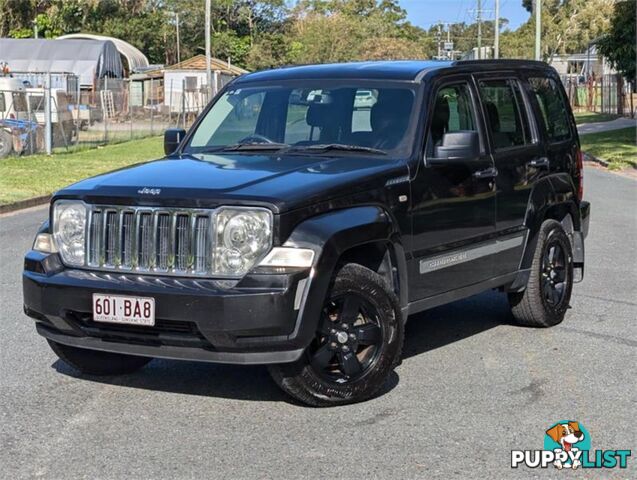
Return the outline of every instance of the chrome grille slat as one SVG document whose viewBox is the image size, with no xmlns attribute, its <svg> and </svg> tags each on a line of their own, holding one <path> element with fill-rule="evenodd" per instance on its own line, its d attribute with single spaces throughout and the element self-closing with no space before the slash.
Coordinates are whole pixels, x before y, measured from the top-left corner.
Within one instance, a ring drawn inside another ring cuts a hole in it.
<svg viewBox="0 0 637 480">
<path fill-rule="evenodd" d="M 101 266 L 100 255 L 101 248 L 100 243 L 101 237 L 102 215 L 101 210 L 94 210 L 90 216 L 90 222 L 88 244 L 88 266 Z"/>
<path fill-rule="evenodd" d="M 194 263 L 194 271 L 197 273 L 205 272 L 209 266 L 207 261 L 210 256 L 208 253 L 209 251 L 207 247 L 209 240 L 208 217 L 198 216 L 197 215 L 195 225 L 195 240 Z"/>
<path fill-rule="evenodd" d="M 87 266 L 108 271 L 136 271 L 142 273 L 157 273 L 182 276 L 205 276 L 211 273 L 214 210 L 95 205 L 90 208 L 86 252 Z"/>
<path fill-rule="evenodd" d="M 120 267 L 126 269 L 131 269 L 133 266 L 134 232 L 135 213 L 128 211 L 121 211 L 121 260 Z"/>
<path fill-rule="evenodd" d="M 117 211 L 111 210 L 107 210 L 104 216 L 104 227 L 103 234 L 105 250 L 104 253 L 104 265 L 111 267 L 118 266 L 119 260 L 119 215 Z"/>
<path fill-rule="evenodd" d="M 170 266 L 170 237 L 171 229 L 170 225 L 171 221 L 169 214 L 163 213 L 159 213 L 156 217 L 157 226 L 155 230 L 156 240 L 156 269 L 162 271 L 167 271 Z"/>
<path fill-rule="evenodd" d="M 186 271 L 191 268 L 191 242 L 190 215 L 179 214 L 175 216 L 175 227 L 176 231 L 175 240 L 175 270 L 181 272 Z"/>
</svg>

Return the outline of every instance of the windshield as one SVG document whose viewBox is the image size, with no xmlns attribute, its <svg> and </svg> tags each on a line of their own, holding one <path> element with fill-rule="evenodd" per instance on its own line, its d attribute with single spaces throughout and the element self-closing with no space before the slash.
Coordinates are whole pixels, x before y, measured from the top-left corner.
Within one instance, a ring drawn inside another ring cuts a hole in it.
<svg viewBox="0 0 637 480">
<path fill-rule="evenodd" d="M 282 87 L 260 86 L 230 89 L 223 93 L 199 124 L 185 151 L 192 153 L 233 149 L 257 150 L 286 148 L 290 151 L 326 152 L 335 149 L 351 152 L 365 152 L 371 154 L 390 154 L 402 153 L 411 146 L 407 135 L 415 94 L 414 89 L 402 85 L 377 88 L 367 86 L 345 85 L 341 86 L 331 83 L 327 86 L 319 84 L 301 87 Z"/>
</svg>

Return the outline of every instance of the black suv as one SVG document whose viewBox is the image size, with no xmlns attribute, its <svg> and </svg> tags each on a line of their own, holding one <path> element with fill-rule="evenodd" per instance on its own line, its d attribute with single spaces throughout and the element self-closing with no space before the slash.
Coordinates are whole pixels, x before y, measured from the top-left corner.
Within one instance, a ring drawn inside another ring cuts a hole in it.
<svg viewBox="0 0 637 480">
<path fill-rule="evenodd" d="M 189 131 L 170 130 L 164 135 L 166 158 L 91 178 L 57 192 L 52 199 L 49 220 L 43 224 L 26 259 L 23 277 L 25 311 L 62 360 L 88 374 L 114 374 L 136 370 L 155 357 L 241 364 L 267 364 L 277 385 L 304 403 L 319 406 L 361 401 L 374 395 L 400 361 L 405 321 L 412 314 L 493 288 L 507 293 L 515 319 L 527 326 L 548 327 L 561 322 L 569 306 L 573 282 L 582 280 L 590 204 L 582 200 L 582 159 L 575 123 L 558 76 L 546 63 L 519 61 L 431 62 L 400 61 L 290 67 L 244 75 L 224 87 Z"/>
</svg>

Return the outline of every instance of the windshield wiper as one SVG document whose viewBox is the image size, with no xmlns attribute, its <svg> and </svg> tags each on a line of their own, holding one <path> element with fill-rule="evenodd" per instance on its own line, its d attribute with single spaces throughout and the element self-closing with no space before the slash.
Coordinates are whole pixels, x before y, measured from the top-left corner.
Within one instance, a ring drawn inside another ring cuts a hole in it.
<svg viewBox="0 0 637 480">
<path fill-rule="evenodd" d="M 300 146 L 291 147 L 288 151 L 294 152 L 295 151 L 318 151 L 339 150 L 344 151 L 365 152 L 384 155 L 388 155 L 385 151 L 375 148 L 357 145 L 342 144 L 334 143 L 329 144 L 319 144 Z"/>
<path fill-rule="evenodd" d="M 230 151 L 263 151 L 278 150 L 289 147 L 289 145 L 284 143 L 248 142 L 250 143 L 241 143 L 231 144 L 223 146 L 204 148 L 200 150 L 198 148 L 194 153 L 212 153 Z"/>
<path fill-rule="evenodd" d="M 283 148 L 289 147 L 289 145 L 284 143 L 278 143 L 256 142 L 251 142 L 247 143 L 241 143 L 233 144 L 223 147 L 218 151 L 226 151 L 249 150 L 279 150 Z"/>
</svg>

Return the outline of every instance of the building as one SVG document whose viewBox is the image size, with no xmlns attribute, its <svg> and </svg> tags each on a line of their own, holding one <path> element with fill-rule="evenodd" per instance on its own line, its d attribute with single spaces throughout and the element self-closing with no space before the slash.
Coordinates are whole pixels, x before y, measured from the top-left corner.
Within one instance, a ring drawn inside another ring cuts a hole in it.
<svg viewBox="0 0 637 480">
<path fill-rule="evenodd" d="M 163 78 L 164 104 L 173 112 L 183 111 L 188 112 L 200 112 L 209 100 L 207 90 L 206 55 L 199 55 L 163 69 Z M 221 88 L 234 78 L 248 72 L 241 68 L 213 57 L 211 61 L 212 79 L 212 95 L 216 94 Z M 152 77 L 154 72 L 144 72 Z"/>
<path fill-rule="evenodd" d="M 43 74 L 48 72 L 68 74 L 77 77 L 80 87 L 84 89 L 94 89 L 104 79 L 120 79 L 125 75 L 119 52 L 111 40 L 31 39 L 18 39 L 0 38 L 0 62 L 6 62 L 12 72 L 18 76 L 22 73 L 27 74 Z"/>
<path fill-rule="evenodd" d="M 146 56 L 138 49 L 126 41 L 112 37 L 83 33 L 75 33 L 61 36 L 57 39 L 64 40 L 70 39 L 75 40 L 87 40 L 110 41 L 114 44 L 124 61 L 122 62 L 125 70 L 128 74 L 127 76 L 134 72 L 145 69 L 149 67 L 149 62 Z"/>
</svg>

